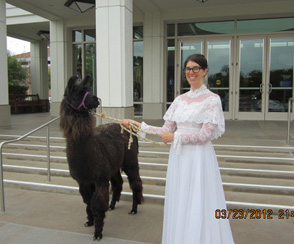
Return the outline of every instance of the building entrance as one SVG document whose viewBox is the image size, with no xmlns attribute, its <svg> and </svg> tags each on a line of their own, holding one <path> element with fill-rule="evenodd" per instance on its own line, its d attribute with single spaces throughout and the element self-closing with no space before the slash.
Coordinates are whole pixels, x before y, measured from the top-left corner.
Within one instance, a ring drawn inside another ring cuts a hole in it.
<svg viewBox="0 0 294 244">
<path fill-rule="evenodd" d="M 287 120 L 288 104 L 289 98 L 293 97 L 293 68 L 294 46 L 294 38 L 289 36 L 269 36 L 237 36 L 229 38 L 227 37 L 223 38 L 179 39 L 177 48 L 178 52 L 177 71 L 177 75 L 175 87 L 175 94 L 179 95 L 189 90 L 189 85 L 182 71 L 185 59 L 191 54 L 198 53 L 204 54 L 208 58 L 209 70 L 206 80 L 208 88 L 220 96 L 226 119 L 257 120 Z"/>
<path fill-rule="evenodd" d="M 246 38 L 238 38 L 237 45 L 237 53 L 236 72 L 237 76 L 236 91 L 236 102 L 235 113 L 237 119 L 282 120 L 287 120 L 288 104 L 289 98 L 293 97 L 293 77 L 294 37 L 276 37 L 266 36 L 261 38 L 248 37 Z"/>
</svg>

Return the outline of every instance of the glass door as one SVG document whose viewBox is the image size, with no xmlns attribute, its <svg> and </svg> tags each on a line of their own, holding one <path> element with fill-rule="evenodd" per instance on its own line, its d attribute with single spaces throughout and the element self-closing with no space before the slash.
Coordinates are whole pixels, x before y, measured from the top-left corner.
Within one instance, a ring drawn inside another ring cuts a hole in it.
<svg viewBox="0 0 294 244">
<path fill-rule="evenodd" d="M 184 72 L 183 74 L 184 63 L 186 59 L 189 55 L 198 53 L 199 54 L 203 54 L 203 41 L 187 41 L 183 42 L 180 42 L 180 65 L 178 65 L 178 70 L 179 84 L 177 84 L 177 95 L 182 94 L 190 90 L 190 86 L 187 80 L 186 79 Z"/>
<path fill-rule="evenodd" d="M 181 82 L 178 84 L 177 95 L 187 92 L 190 88 L 190 87 L 182 71 L 186 59 L 189 55 L 197 53 L 203 54 L 207 57 L 208 63 L 209 71 L 205 81 L 209 89 L 220 96 L 222 102 L 223 110 L 225 114 L 226 119 L 231 119 L 231 114 L 229 113 L 231 105 L 230 102 L 230 77 L 231 72 L 230 68 L 231 58 L 231 46 L 232 40 L 225 39 L 223 40 L 220 39 L 216 40 L 204 39 L 199 40 L 191 41 L 184 40 L 180 41 L 180 65 L 178 65 L 178 79 Z"/>
<path fill-rule="evenodd" d="M 246 120 L 287 120 L 288 104 L 289 98 L 293 97 L 293 77 L 294 41 L 294 37 L 276 38 L 265 37 L 263 38 L 240 38 L 238 45 L 238 59 L 236 71 L 238 75 L 237 99 L 238 103 L 236 107 L 236 118 Z"/>
<path fill-rule="evenodd" d="M 264 39 L 240 39 L 238 45 L 239 54 L 237 60 L 238 60 L 236 64 L 238 77 L 237 88 L 238 91 L 236 92 L 238 99 L 237 98 L 236 115 L 236 119 L 251 120 L 249 119 L 259 120 L 264 119 L 265 104 L 263 103 L 266 88 L 265 83 L 265 75 L 264 68 L 265 60 L 264 43 Z"/>
<path fill-rule="evenodd" d="M 288 105 L 289 98 L 293 97 L 293 70 L 294 48 L 294 37 L 288 37 L 283 38 L 269 38 L 269 67 L 268 78 L 268 97 L 266 101 L 266 108 L 265 119 L 283 120 L 287 119 Z"/>
<path fill-rule="evenodd" d="M 207 40 L 206 45 L 206 55 L 208 62 L 209 70 L 207 80 L 208 88 L 213 92 L 219 95 L 222 102 L 222 106 L 224 113 L 226 119 L 231 119 L 232 117 L 230 112 L 232 106 L 230 97 L 231 71 L 230 67 L 231 61 L 231 46 L 232 40 Z"/>
</svg>

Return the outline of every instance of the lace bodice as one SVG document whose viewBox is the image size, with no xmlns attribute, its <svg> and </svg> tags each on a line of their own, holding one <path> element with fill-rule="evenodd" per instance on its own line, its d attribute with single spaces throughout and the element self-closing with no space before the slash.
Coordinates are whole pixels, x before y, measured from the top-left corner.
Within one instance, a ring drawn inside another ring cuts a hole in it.
<svg viewBox="0 0 294 244">
<path fill-rule="evenodd" d="M 181 145 L 188 144 L 203 144 L 209 141 L 217 138 L 223 134 L 225 130 L 225 123 L 221 104 L 220 97 L 208 90 L 206 86 L 202 85 L 200 89 L 190 91 L 177 97 L 167 111 L 163 118 L 165 121 L 163 127 L 149 126 L 143 122 L 141 128 L 142 130 L 161 134 L 165 131 L 174 132 L 174 140 L 173 145 L 177 152 L 180 152 Z"/>
</svg>

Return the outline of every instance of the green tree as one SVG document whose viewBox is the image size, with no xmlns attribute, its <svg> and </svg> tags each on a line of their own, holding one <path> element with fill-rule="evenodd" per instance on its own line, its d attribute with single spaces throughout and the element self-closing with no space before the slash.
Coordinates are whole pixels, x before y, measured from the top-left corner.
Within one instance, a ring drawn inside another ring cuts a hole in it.
<svg viewBox="0 0 294 244">
<path fill-rule="evenodd" d="M 22 67 L 22 64 L 14 57 L 10 56 L 9 52 L 7 56 L 8 68 L 8 73 L 9 93 L 12 94 L 26 94 L 28 87 L 25 86 L 25 80 L 27 79 L 28 75 L 26 68 Z"/>
</svg>

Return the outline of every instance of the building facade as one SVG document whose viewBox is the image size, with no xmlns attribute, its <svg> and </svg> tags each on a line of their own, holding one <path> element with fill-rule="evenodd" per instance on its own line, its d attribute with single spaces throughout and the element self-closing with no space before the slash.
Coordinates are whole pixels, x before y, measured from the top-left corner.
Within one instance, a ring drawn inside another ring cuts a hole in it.
<svg viewBox="0 0 294 244">
<path fill-rule="evenodd" d="M 208 87 L 214 92 L 220 95 L 226 119 L 241 120 L 287 120 L 288 101 L 293 95 L 294 23 L 294 2 L 290 0 L 275 1 L 271 0 L 249 0 L 245 2 L 241 0 L 209 0 L 204 2 L 193 0 L 148 0 L 96 0 L 95 7 L 84 13 L 79 13 L 65 6 L 62 1 L 25 0 L 0 0 L 0 9 L 6 6 L 6 2 L 45 19 L 32 21 L 24 20 L 12 22 L 19 16 L 6 11 L 6 18 L 1 13 L 0 28 L 6 31 L 7 25 L 7 35 L 31 41 L 33 56 L 35 60 L 35 69 L 43 71 L 33 77 L 40 88 L 46 86 L 45 62 L 37 62 L 45 59 L 45 41 L 35 34 L 42 28 L 50 30 L 51 80 L 51 114 L 55 116 L 59 114 L 59 107 L 67 81 L 71 75 L 79 75 L 82 79 L 87 73 L 93 77 L 93 91 L 102 99 L 103 111 L 112 116 L 120 118 L 142 117 L 142 119 L 161 119 L 164 113 L 175 97 L 189 89 L 182 72 L 183 63 L 188 54 L 201 53 L 208 57 L 209 71 L 206 81 Z M 0 99 L 1 112 L 9 113 L 6 95 Z M 5 74 L 1 73 L 1 94 L 5 92 Z M 5 43 L 3 36 L 1 36 L 0 43 Z M 3 51 L 0 57 L 3 62 Z"/>
</svg>

